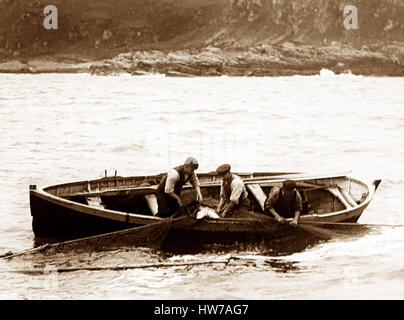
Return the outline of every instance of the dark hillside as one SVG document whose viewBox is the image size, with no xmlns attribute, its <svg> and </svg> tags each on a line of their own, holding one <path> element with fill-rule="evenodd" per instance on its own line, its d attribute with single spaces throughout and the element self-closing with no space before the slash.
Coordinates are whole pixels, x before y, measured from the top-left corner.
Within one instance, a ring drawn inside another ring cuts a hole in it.
<svg viewBox="0 0 404 320">
<path fill-rule="evenodd" d="M 118 0 L 53 0 L 49 1 L 17 0 L 0 0 L 0 59 L 7 61 L 18 59 L 24 64 L 32 59 L 49 56 L 56 61 L 95 61 L 115 57 L 122 53 L 133 53 L 141 51 L 160 51 L 166 61 L 168 52 L 185 50 L 196 59 L 195 53 L 200 53 L 209 47 L 215 47 L 221 59 L 231 58 L 233 52 L 273 55 L 272 64 L 278 61 L 284 61 L 292 73 L 308 64 L 308 57 L 317 61 L 309 61 L 309 73 L 321 66 L 332 67 L 339 60 L 326 61 L 331 55 L 355 59 L 366 58 L 360 63 L 377 68 L 372 73 L 378 74 L 378 70 L 385 69 L 387 74 L 396 75 L 403 73 L 404 55 L 404 0 L 353 0 L 349 2 L 358 8 L 359 30 L 348 30 L 344 29 L 344 7 L 346 2 L 342 0 Z M 56 5 L 59 16 L 59 30 L 46 30 L 43 26 L 43 8 L 49 4 Z M 280 69 L 287 70 L 284 65 L 277 65 L 273 74 L 278 74 Z M 284 57 L 297 59 L 292 65 L 290 60 Z M 365 52 L 364 57 L 360 57 L 360 52 Z M 270 67 L 265 66 L 265 75 Z M 220 68 L 215 68 L 218 73 L 222 72 Z M 251 60 L 246 68 L 250 70 Z M 321 56 L 328 56 L 325 61 Z M 349 65 L 349 70 L 356 69 Z"/>
</svg>

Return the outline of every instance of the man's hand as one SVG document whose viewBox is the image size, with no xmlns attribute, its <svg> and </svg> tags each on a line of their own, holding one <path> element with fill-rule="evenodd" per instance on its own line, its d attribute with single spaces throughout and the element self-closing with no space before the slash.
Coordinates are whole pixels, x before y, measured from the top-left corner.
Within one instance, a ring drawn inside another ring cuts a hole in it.
<svg viewBox="0 0 404 320">
<path fill-rule="evenodd" d="M 176 200 L 177 204 L 178 202 L 179 207 L 183 207 L 183 204 L 180 197 L 178 196 L 173 192 L 172 193 L 168 193 L 169 196 L 175 200 Z"/>
<path fill-rule="evenodd" d="M 203 201 L 203 197 L 201 193 L 197 193 L 197 200 L 196 198 L 197 202 L 202 202 Z"/>
<path fill-rule="evenodd" d="M 224 211 L 223 209 L 222 217 L 228 216 L 226 215 L 231 212 L 236 205 L 233 201 L 229 201 L 225 207 Z"/>
<path fill-rule="evenodd" d="M 278 215 L 278 216 L 275 217 L 275 219 L 278 223 L 282 224 L 286 222 L 286 219 Z"/>
<path fill-rule="evenodd" d="M 270 208 L 266 211 L 269 212 L 273 216 L 278 223 L 282 224 L 286 222 L 286 219 L 284 218 L 276 212 L 274 208 Z"/>
<path fill-rule="evenodd" d="M 295 211 L 295 214 L 293 219 L 290 223 L 291 226 L 297 227 L 298 223 L 298 220 L 300 215 L 300 211 Z"/>
<path fill-rule="evenodd" d="M 298 220 L 297 219 L 293 219 L 290 223 L 291 226 L 296 227 L 297 227 L 298 223 Z"/>
</svg>

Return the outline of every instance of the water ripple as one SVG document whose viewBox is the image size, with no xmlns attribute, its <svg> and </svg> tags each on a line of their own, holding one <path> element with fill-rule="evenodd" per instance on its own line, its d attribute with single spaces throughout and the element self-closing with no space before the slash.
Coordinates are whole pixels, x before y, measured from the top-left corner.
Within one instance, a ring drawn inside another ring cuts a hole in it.
<svg viewBox="0 0 404 320">
<path fill-rule="evenodd" d="M 230 162 L 235 171 L 312 171 L 335 172 L 348 169 L 383 181 L 360 222 L 367 223 L 404 224 L 401 207 L 404 190 L 404 172 L 402 168 L 404 144 L 402 94 L 403 78 L 373 78 L 334 75 L 324 71 L 322 76 L 269 78 L 192 78 L 188 79 L 157 77 L 93 77 L 86 75 L 3 75 L 0 79 L 0 116 L 3 121 L 0 129 L 1 193 L 4 198 L 0 205 L 0 252 L 17 251 L 33 246 L 28 190 L 30 183 L 41 186 L 100 177 L 106 168 L 127 175 L 160 173 L 182 162 L 191 153 L 200 161 L 200 171 L 213 171 L 219 163 Z M 86 270 L 58 275 L 58 287 L 54 290 L 46 287 L 47 281 L 43 276 L 31 276 L 9 272 L 13 269 L 42 268 L 53 264 L 58 267 L 115 266 L 148 262 L 209 260 L 223 257 L 224 253 L 218 252 L 190 256 L 168 257 L 160 253 L 138 250 L 122 250 L 114 252 L 73 253 L 55 257 L 5 263 L 0 260 L 0 269 L 9 271 L 1 274 L 0 297 L 21 299 L 28 298 L 126 298 L 130 299 L 183 298 L 223 299 L 302 298 L 316 298 L 348 296 L 374 297 L 376 292 L 385 297 L 401 298 L 404 280 L 402 260 L 403 244 L 403 228 L 382 228 L 365 237 L 343 242 L 321 242 L 306 248 L 301 252 L 274 258 L 268 252 L 239 250 L 236 255 L 252 255 L 244 260 L 234 261 L 225 268 L 220 266 L 96 272 Z M 378 289 L 391 288 L 391 293 Z"/>
</svg>

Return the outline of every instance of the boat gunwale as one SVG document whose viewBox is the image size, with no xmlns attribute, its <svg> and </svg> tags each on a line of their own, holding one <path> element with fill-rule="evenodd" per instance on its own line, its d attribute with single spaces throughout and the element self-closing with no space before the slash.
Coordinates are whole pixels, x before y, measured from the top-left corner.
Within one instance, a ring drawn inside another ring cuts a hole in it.
<svg viewBox="0 0 404 320">
<path fill-rule="evenodd" d="M 301 173 L 290 173 L 283 175 L 273 175 L 269 173 L 265 176 L 263 172 L 259 172 L 257 177 L 253 177 L 258 173 L 234 173 L 243 176 L 249 176 L 249 178 L 242 178 L 245 183 L 260 183 L 260 178 L 262 181 L 276 180 L 280 181 L 270 181 L 273 182 L 281 182 L 286 179 L 301 180 L 308 180 L 328 178 L 346 177 L 348 173 L 338 173 L 330 175 L 331 174 L 325 175 L 326 174 L 317 175 L 313 178 L 305 176 Z M 92 183 L 97 183 L 111 181 L 115 181 L 115 179 L 130 180 L 139 180 L 139 182 L 144 182 L 148 180 L 154 180 L 161 176 L 161 174 L 153 176 L 110 177 L 91 180 L 86 180 L 49 186 L 43 188 L 44 191 L 50 193 L 49 191 L 54 188 L 57 194 L 58 188 L 67 188 L 71 189 L 71 187 L 80 185 L 87 186 Z M 94 191 L 87 190 L 83 192 L 70 193 L 67 195 L 55 195 L 58 197 L 94 195 L 101 193 L 109 192 L 141 190 L 154 190 L 157 185 L 153 185 L 149 186 L 137 186 L 119 187 L 115 186 L 114 188 L 101 190 L 97 189 Z M 217 174 L 211 173 L 201 173 L 197 175 L 199 179 L 207 176 L 216 177 L 219 178 L 211 181 L 205 181 L 201 182 L 201 186 L 216 186 L 221 184 L 221 179 Z M 188 183 L 182 188 L 187 189 L 193 187 Z"/>
<path fill-rule="evenodd" d="M 92 184 L 108 183 L 109 182 L 114 181 L 115 183 L 120 180 L 125 181 L 136 181 L 140 183 L 149 181 L 153 180 L 155 181 L 162 178 L 165 173 L 160 173 L 155 175 L 139 176 L 131 176 L 127 177 L 117 176 L 104 177 L 97 179 L 77 181 L 74 182 L 58 184 L 50 186 L 44 187 L 43 190 L 49 193 L 50 189 L 55 189 L 56 196 L 60 196 L 57 194 L 58 188 L 70 188 L 74 186 L 80 186 L 87 187 Z M 301 174 L 303 173 L 286 172 L 256 172 L 252 173 L 234 173 L 244 178 L 243 179 L 253 178 L 255 179 L 268 177 L 277 177 Z M 197 175 L 199 179 L 212 177 L 212 181 L 206 181 L 203 183 L 213 183 L 220 182 L 220 177 L 216 172 L 212 171 L 210 172 L 198 173 Z M 110 189 L 111 191 L 120 190 L 131 190 L 141 187 L 139 186 L 132 186 L 125 188 L 119 188 L 115 185 L 115 189 Z M 72 196 L 70 193 L 68 196 Z M 186 187 L 190 186 L 188 184 Z M 106 190 L 102 190 L 102 191 L 108 191 Z"/>
<path fill-rule="evenodd" d="M 130 224 L 147 224 L 166 219 L 164 218 L 141 214 L 106 209 L 96 208 L 89 205 L 76 202 L 51 194 L 45 190 L 52 187 L 41 189 L 31 189 L 29 193 L 35 193 L 42 198 L 64 207 L 78 211 L 82 213 L 117 221 L 126 222 Z M 301 216 L 300 219 L 304 221 L 317 220 L 330 218 L 352 212 L 357 212 L 363 208 L 364 210 L 372 199 L 376 189 L 375 183 L 361 181 L 361 180 L 342 174 L 344 175 L 329 176 L 316 176 L 294 177 L 294 181 L 309 180 L 316 180 L 338 178 L 346 178 L 367 188 L 367 198 L 361 203 L 358 206 L 324 214 L 312 214 Z M 204 219 L 204 221 L 208 223 L 217 222 L 225 224 L 228 223 L 251 221 L 247 219 L 238 219 L 225 218 L 221 219 Z M 279 183 L 285 180 L 286 176 L 281 177 L 283 178 L 267 181 L 273 183 Z M 209 186 L 221 185 L 217 180 L 214 184 L 210 182 Z M 130 189 L 132 190 L 143 189 L 148 187 L 137 187 Z M 292 220 L 290 218 L 286 220 Z"/>
<path fill-rule="evenodd" d="M 322 214 L 312 214 L 308 215 L 300 216 L 299 220 L 307 221 L 314 220 L 319 220 L 323 218 L 330 218 L 334 216 L 337 216 L 342 215 L 349 212 L 357 211 L 362 208 L 364 209 L 368 206 L 374 195 L 377 188 L 375 185 L 375 180 L 372 182 L 365 182 L 353 177 L 349 176 L 344 176 L 348 179 L 364 186 L 367 188 L 367 194 L 366 199 L 355 207 L 347 208 L 343 210 L 328 213 Z M 291 218 L 288 220 L 292 220 Z"/>
</svg>

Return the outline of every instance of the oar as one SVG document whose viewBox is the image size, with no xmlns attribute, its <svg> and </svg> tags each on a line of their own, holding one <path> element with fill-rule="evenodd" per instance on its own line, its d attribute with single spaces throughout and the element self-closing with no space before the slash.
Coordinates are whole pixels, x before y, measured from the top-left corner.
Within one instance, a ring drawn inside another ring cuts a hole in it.
<svg viewBox="0 0 404 320">
<path fill-rule="evenodd" d="M 161 247 L 162 244 L 165 240 L 173 224 L 182 223 L 186 220 L 190 223 L 194 223 L 195 219 L 188 216 L 181 216 L 177 218 L 167 218 L 158 222 L 146 225 L 98 235 L 72 240 L 52 244 L 48 244 L 21 252 L 1 257 L 7 259 L 25 255 L 38 253 L 61 252 L 82 248 L 92 248 L 98 249 L 122 245 L 122 246 L 129 245 L 153 247 L 157 249 Z"/>
<path fill-rule="evenodd" d="M 299 222 L 299 226 L 306 229 L 308 231 L 315 228 L 315 231 L 322 232 L 325 234 L 329 234 L 331 238 L 345 237 L 355 235 L 361 234 L 365 232 L 368 232 L 370 228 L 380 228 L 387 227 L 391 228 L 400 227 L 404 227 L 404 225 L 377 224 L 363 224 L 357 223 L 339 222 L 303 221 Z M 332 231 L 329 229 L 332 228 Z"/>
<path fill-rule="evenodd" d="M 340 237 L 341 235 L 339 234 L 323 228 L 315 227 L 312 225 L 302 223 L 298 223 L 297 228 L 300 228 L 322 239 L 327 240 Z"/>
<path fill-rule="evenodd" d="M 335 238 L 342 236 L 339 234 L 323 228 L 311 225 L 304 223 L 300 223 L 300 222 L 295 226 L 290 225 L 289 221 L 285 221 L 284 223 L 279 223 L 273 218 L 263 214 L 262 215 L 261 213 L 259 218 L 263 220 L 272 224 L 277 223 L 283 226 L 287 226 L 291 228 L 301 229 L 315 236 L 325 240 L 329 240 Z"/>
<path fill-rule="evenodd" d="M 304 224 L 320 226 L 322 225 L 327 226 L 340 226 L 345 227 L 370 227 L 368 228 L 375 227 L 377 228 L 382 227 L 389 227 L 393 228 L 398 227 L 404 227 L 403 223 L 398 225 L 386 224 L 363 224 L 359 223 L 339 222 L 331 222 L 311 221 L 301 221 L 300 224 Z"/>
</svg>

